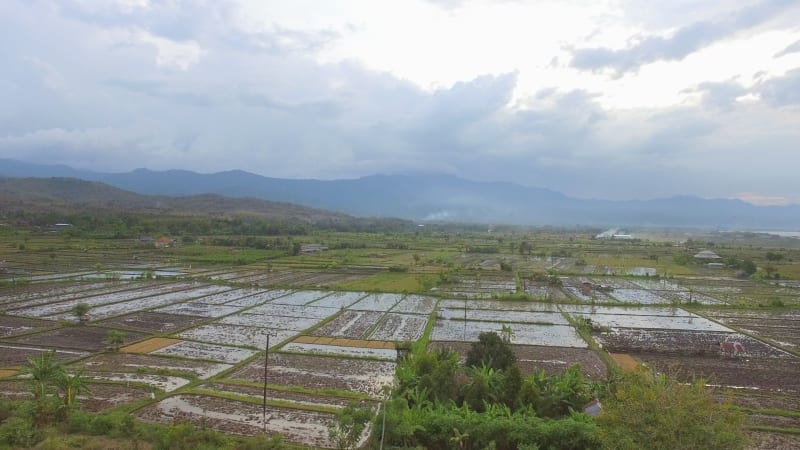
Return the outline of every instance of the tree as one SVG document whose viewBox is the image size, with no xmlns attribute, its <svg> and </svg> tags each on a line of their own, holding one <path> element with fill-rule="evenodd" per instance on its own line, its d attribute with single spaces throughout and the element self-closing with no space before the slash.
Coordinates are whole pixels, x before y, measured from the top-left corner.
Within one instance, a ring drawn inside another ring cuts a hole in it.
<svg viewBox="0 0 800 450">
<path fill-rule="evenodd" d="M 601 427 L 601 437 L 607 448 L 626 449 L 688 449 L 692 448 L 714 450 L 743 449 L 746 442 L 742 427 L 745 415 L 728 403 L 719 403 L 712 393 L 705 388 L 705 380 L 699 379 L 687 384 L 665 374 L 658 374 L 648 371 L 640 371 L 626 374 L 611 386 L 611 394 L 603 402 L 603 409 L 597 420 Z"/>
<path fill-rule="evenodd" d="M 126 334 L 118 330 L 109 330 L 106 340 L 109 345 L 116 351 L 118 350 L 120 346 L 124 343 L 125 338 Z"/>
<path fill-rule="evenodd" d="M 766 255 L 766 259 L 771 262 L 776 262 L 781 261 L 784 257 L 784 255 L 780 253 L 772 252 L 767 252 Z"/>
<path fill-rule="evenodd" d="M 64 372 L 55 380 L 57 385 L 63 394 L 64 405 L 68 408 L 72 407 L 77 396 L 84 393 L 91 393 L 91 392 L 87 385 L 83 376 L 83 369 L 82 369 L 72 375 L 70 375 Z"/>
<path fill-rule="evenodd" d="M 755 263 L 751 260 L 749 259 L 745 259 L 741 264 L 741 270 L 743 271 L 748 275 L 752 275 L 757 271 L 757 267 Z"/>
<path fill-rule="evenodd" d="M 78 303 L 73 307 L 72 311 L 80 323 L 82 324 L 88 321 L 88 313 L 91 308 L 91 306 L 85 303 Z"/>
<path fill-rule="evenodd" d="M 63 367 L 55 361 L 55 351 L 42 353 L 35 357 L 28 358 L 27 363 L 22 369 L 22 373 L 29 376 L 31 389 L 35 399 L 41 399 L 51 392 L 58 379 L 64 375 Z"/>
<path fill-rule="evenodd" d="M 337 413 L 337 420 L 329 426 L 328 430 L 331 441 L 335 443 L 337 449 L 342 450 L 356 448 L 367 425 L 373 414 L 372 409 L 362 404 L 352 402 Z"/>
<path fill-rule="evenodd" d="M 508 344 L 495 332 L 483 332 L 480 333 L 478 342 L 473 343 L 467 356 L 466 363 L 467 366 L 478 367 L 485 365 L 490 368 L 497 370 L 504 370 L 515 364 L 516 357 Z"/>
</svg>

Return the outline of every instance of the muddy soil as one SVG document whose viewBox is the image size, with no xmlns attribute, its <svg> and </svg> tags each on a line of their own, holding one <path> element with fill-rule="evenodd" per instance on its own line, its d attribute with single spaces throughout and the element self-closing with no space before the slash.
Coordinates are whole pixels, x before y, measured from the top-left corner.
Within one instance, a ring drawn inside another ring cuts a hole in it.
<svg viewBox="0 0 800 450">
<path fill-rule="evenodd" d="M 717 356 L 673 355 L 662 353 L 633 353 L 632 356 L 636 357 L 651 366 L 657 371 L 672 373 L 689 382 L 694 377 L 702 377 L 710 384 L 723 386 L 781 393 L 795 396 L 800 394 L 800 358 L 795 357 L 787 358 L 751 358 L 744 356 Z"/>
<path fill-rule="evenodd" d="M 101 325 L 155 333 L 170 333 L 190 326 L 208 319 L 207 317 L 173 314 L 150 312 L 139 312 L 99 322 Z"/>
<path fill-rule="evenodd" d="M 366 360 L 316 355 L 308 355 L 271 353 L 268 372 L 268 383 L 289 386 L 300 386 L 311 389 L 335 389 L 363 393 L 377 398 L 381 394 L 383 385 L 391 385 L 394 376 L 395 362 Z M 262 356 L 234 373 L 229 378 L 259 382 L 263 381 L 264 361 Z"/>
<path fill-rule="evenodd" d="M 0 337 L 9 337 L 38 330 L 42 330 L 56 327 L 61 325 L 58 322 L 25 318 L 21 317 L 16 317 L 4 315 L 0 315 Z"/>
<path fill-rule="evenodd" d="M 596 333 L 594 337 L 606 350 L 616 353 L 647 352 L 659 352 L 679 355 L 716 356 L 721 354 L 719 342 L 739 342 L 745 347 L 747 356 L 764 358 L 781 357 L 790 357 L 787 353 L 753 338 L 737 333 L 678 330 L 648 329 L 613 329 L 609 332 Z"/>
<path fill-rule="evenodd" d="M 93 351 L 103 350 L 108 347 L 106 340 L 110 329 L 106 328 L 91 326 L 70 326 L 55 330 L 31 335 L 15 339 L 15 342 L 59 348 Z M 135 332 L 126 332 L 123 345 L 145 338 L 146 334 Z"/>
</svg>

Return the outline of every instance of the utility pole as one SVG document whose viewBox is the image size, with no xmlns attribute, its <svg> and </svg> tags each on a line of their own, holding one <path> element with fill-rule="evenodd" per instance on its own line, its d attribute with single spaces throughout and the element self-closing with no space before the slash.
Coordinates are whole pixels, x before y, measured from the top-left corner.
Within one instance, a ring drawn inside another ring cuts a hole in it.
<svg viewBox="0 0 800 450">
<path fill-rule="evenodd" d="M 266 417 L 267 401 L 267 384 L 268 364 L 270 341 L 270 336 L 276 336 L 276 333 L 272 331 L 268 331 L 266 335 L 265 356 L 264 370 L 263 381 L 264 381 L 263 386 L 262 413 L 262 417 L 263 431 L 266 435 L 267 429 L 267 421 Z"/>
</svg>

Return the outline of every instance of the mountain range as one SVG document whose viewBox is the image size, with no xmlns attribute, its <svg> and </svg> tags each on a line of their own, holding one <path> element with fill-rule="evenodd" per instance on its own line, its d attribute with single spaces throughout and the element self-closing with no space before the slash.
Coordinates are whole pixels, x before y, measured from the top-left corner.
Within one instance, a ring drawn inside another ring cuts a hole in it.
<svg viewBox="0 0 800 450">
<path fill-rule="evenodd" d="M 739 200 L 725 199 L 706 199 L 690 196 L 681 196 L 653 200 L 619 201 L 572 198 L 555 191 L 502 182 L 475 182 L 450 175 L 430 174 L 402 175 L 375 175 L 345 180 L 324 180 L 270 178 L 239 170 L 205 174 L 182 170 L 155 171 L 140 169 L 125 173 L 103 173 L 76 169 L 61 165 L 42 165 L 0 158 L 0 176 L 45 178 L 54 177 L 68 177 L 103 183 L 139 194 L 169 196 L 188 196 L 212 194 L 236 198 L 253 198 L 278 202 L 284 202 L 359 216 L 388 216 L 420 221 L 484 223 L 488 224 L 622 226 L 695 227 L 747 230 L 752 229 L 776 229 L 792 230 L 800 228 L 800 205 L 776 206 L 756 206 Z"/>
</svg>

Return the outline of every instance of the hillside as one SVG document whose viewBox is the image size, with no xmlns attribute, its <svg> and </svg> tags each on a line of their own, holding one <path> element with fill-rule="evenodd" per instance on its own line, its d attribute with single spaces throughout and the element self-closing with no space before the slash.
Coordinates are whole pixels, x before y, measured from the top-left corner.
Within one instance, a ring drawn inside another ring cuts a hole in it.
<svg viewBox="0 0 800 450">
<path fill-rule="evenodd" d="M 237 198 L 254 198 L 276 202 L 285 202 L 358 216 L 395 217 L 419 221 L 467 222 L 488 224 L 626 226 L 692 227 L 747 230 L 752 229 L 794 230 L 800 222 L 800 205 L 778 206 L 757 206 L 733 199 L 706 199 L 690 196 L 679 196 L 663 199 L 632 201 L 617 201 L 572 198 L 555 191 L 501 182 L 477 182 L 442 174 L 390 175 L 375 175 L 349 180 L 318 180 L 270 178 L 238 170 L 206 174 L 182 170 L 156 171 L 140 169 L 125 173 L 99 173 L 72 169 L 66 166 L 46 166 L 0 159 L 0 176 L 31 177 L 67 176 L 106 183 L 115 187 L 146 195 L 190 196 L 201 194 L 215 194 Z"/>
<path fill-rule="evenodd" d="M 0 210 L 4 215 L 16 212 L 34 213 L 119 212 L 172 215 L 183 215 L 188 214 L 204 216 L 237 215 L 253 215 L 275 220 L 296 221 L 311 223 L 324 222 L 351 221 L 356 219 L 345 214 L 304 207 L 288 203 L 274 202 L 251 198 L 230 198 L 215 194 L 207 194 L 178 197 L 141 195 L 98 182 L 85 181 L 72 178 L 0 178 Z"/>
</svg>

